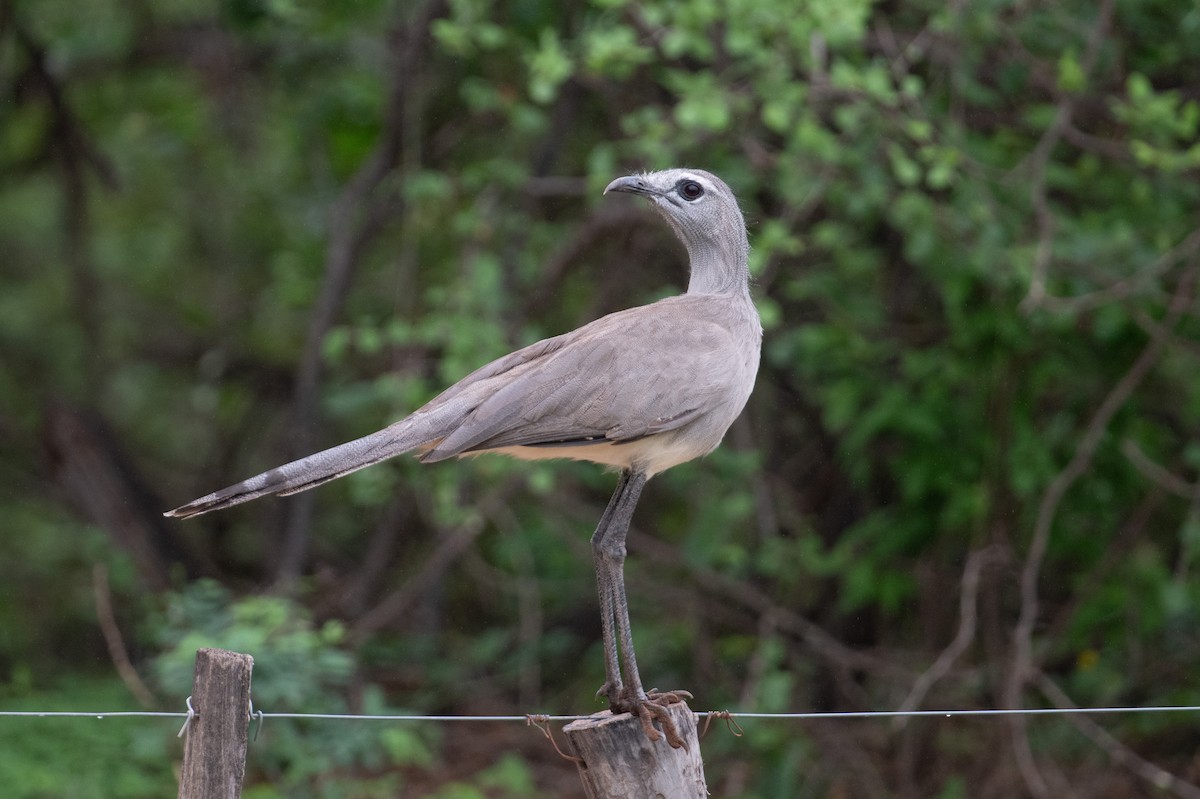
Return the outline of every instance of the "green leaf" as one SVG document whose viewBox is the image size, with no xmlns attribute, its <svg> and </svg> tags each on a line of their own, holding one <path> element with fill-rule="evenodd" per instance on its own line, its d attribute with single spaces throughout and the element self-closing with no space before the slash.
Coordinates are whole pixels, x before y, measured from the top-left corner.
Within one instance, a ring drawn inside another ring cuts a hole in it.
<svg viewBox="0 0 1200 799">
<path fill-rule="evenodd" d="M 533 101 L 545 104 L 553 100 L 559 87 L 573 72 L 573 64 L 557 34 L 552 29 L 546 28 L 540 33 L 538 49 L 529 58 L 529 91 Z"/>
</svg>

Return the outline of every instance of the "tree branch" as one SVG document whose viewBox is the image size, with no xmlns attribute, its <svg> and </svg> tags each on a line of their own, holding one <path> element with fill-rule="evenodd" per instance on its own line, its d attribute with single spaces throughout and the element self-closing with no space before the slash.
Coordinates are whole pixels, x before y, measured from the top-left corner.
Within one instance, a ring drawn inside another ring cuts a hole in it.
<svg viewBox="0 0 1200 799">
<path fill-rule="evenodd" d="M 1086 736 L 1106 752 L 1113 761 L 1123 766 L 1159 790 L 1166 790 L 1184 799 L 1200 799 L 1200 787 L 1181 779 L 1143 758 L 1123 744 L 1090 717 L 1083 714 L 1068 714 L 1068 718 Z M 1059 708 L 1074 709 L 1078 707 L 1060 686 L 1044 673 L 1039 671 L 1036 682 L 1040 690 Z"/>
<path fill-rule="evenodd" d="M 1069 128 L 1080 96 L 1069 93 L 1059 101 L 1054 119 L 1045 131 L 1032 151 L 1013 171 L 1014 175 L 1028 173 L 1030 181 L 1030 199 L 1035 212 L 1038 242 L 1028 294 L 1021 303 L 1021 311 L 1030 312 L 1042 302 L 1046 295 L 1046 277 L 1051 259 L 1055 227 L 1055 220 L 1048 201 L 1046 182 L 1046 170 L 1053 150 Z M 1110 27 L 1116 0 L 1102 0 L 1096 21 L 1088 37 L 1080 66 L 1083 75 L 1090 77 L 1097 62 L 1101 46 Z"/>
<path fill-rule="evenodd" d="M 1158 361 L 1173 330 L 1180 321 L 1191 302 L 1198 264 L 1193 264 L 1181 277 L 1167 310 L 1162 326 L 1148 342 L 1138 357 L 1104 399 L 1089 422 L 1070 462 L 1049 484 L 1039 505 L 1033 535 L 1020 579 L 1020 613 L 1013 635 L 1013 653 L 1005 691 L 1005 705 L 1011 708 L 1021 708 L 1021 696 L 1027 681 L 1037 672 L 1032 649 L 1033 631 L 1039 615 L 1038 583 L 1053 523 L 1062 500 L 1073 485 L 1090 467 L 1095 453 L 1114 415 L 1125 403 Z M 1023 762 L 1022 769 L 1031 790 L 1039 797 L 1048 795 L 1048 788 L 1036 778 L 1026 736 L 1026 717 L 1016 714 L 1009 719 L 1019 761 Z"/>
<path fill-rule="evenodd" d="M 908 695 L 897 708 L 901 711 L 909 711 L 918 708 L 933 685 L 947 675 L 957 660 L 967 649 L 974 639 L 977 619 L 977 603 L 980 579 L 983 569 L 988 565 L 1001 559 L 1001 550 L 994 545 L 972 552 L 968 557 L 962 574 L 960 597 L 960 622 L 956 636 L 930 667 L 918 677 Z M 897 717 L 892 725 L 898 730 L 907 725 L 908 717 Z"/>
<path fill-rule="evenodd" d="M 412 86 L 420 72 L 421 59 L 430 40 L 427 29 L 443 8 L 442 0 L 431 0 L 397 37 L 397 48 L 387 109 L 378 142 L 331 208 L 324 278 L 310 322 L 302 356 L 296 371 L 292 418 L 291 457 L 300 457 L 312 451 L 317 437 L 317 394 L 323 367 L 322 343 L 341 311 L 363 253 L 390 218 L 399 214 L 399 200 L 379 191 L 385 179 L 397 165 L 405 129 L 406 110 Z M 288 519 L 275 570 L 276 583 L 288 584 L 301 573 L 307 554 L 314 500 L 309 493 L 288 504 Z"/>
</svg>

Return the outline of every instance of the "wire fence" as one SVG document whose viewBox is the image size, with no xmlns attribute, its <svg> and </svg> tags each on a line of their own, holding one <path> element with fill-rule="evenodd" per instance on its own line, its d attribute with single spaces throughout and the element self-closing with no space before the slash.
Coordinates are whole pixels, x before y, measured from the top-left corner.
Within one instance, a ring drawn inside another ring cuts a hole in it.
<svg viewBox="0 0 1200 799">
<path fill-rule="evenodd" d="M 720 718 L 782 720 L 830 720 L 926 717 L 959 718 L 1025 715 L 1030 716 L 1058 716 L 1111 714 L 1200 712 L 1200 705 L 1178 706 L 1114 706 L 1067 708 L 968 709 L 882 711 L 845 711 L 767 712 L 712 710 L 694 712 L 699 717 L 715 716 Z M 585 719 L 590 715 L 550 715 L 540 714 L 506 715 L 366 714 L 272 712 L 251 710 L 250 716 L 256 720 L 279 719 L 404 722 L 545 722 L 567 722 Z M 185 719 L 195 715 L 194 711 L 19 711 L 0 710 L 0 717 L 69 718 L 73 717 L 103 719 L 127 717 L 164 717 Z"/>
<path fill-rule="evenodd" d="M 669 753 L 690 750 L 673 724 L 664 719 L 662 731 L 671 747 L 641 748 L 659 740 L 646 717 L 622 745 L 595 748 L 596 725 L 569 725 L 564 729 L 572 755 L 559 748 L 549 724 L 603 718 L 600 714 L 582 715 L 507 714 L 481 715 L 311 713 L 307 712 L 268 712 L 254 708 L 250 682 L 253 660 L 249 655 L 222 650 L 198 649 L 193 689 L 200 711 L 188 695 L 183 711 L 127 710 L 0 710 L 0 719 L 161 718 L 184 719 L 178 736 L 186 739 L 179 779 L 181 799 L 207 799 L 232 786 L 240 786 L 244 777 L 248 742 L 256 740 L 267 719 L 284 719 L 345 722 L 487 723 L 492 722 L 522 723 L 539 728 L 561 756 L 582 765 L 594 756 L 605 763 L 605 769 L 579 769 L 586 789 L 597 774 L 611 774 L 619 782 L 636 774 L 644 775 L 644 755 L 653 758 L 656 773 L 669 780 L 695 771 L 699 766 Z M 1106 714 L 1200 713 L 1200 705 L 1111 706 L 1075 707 L 1065 702 L 1056 707 L 1033 708 L 774 712 L 709 710 L 694 713 L 697 720 L 704 718 L 704 730 L 698 734 L 695 724 L 684 731 L 694 743 L 707 732 L 712 719 L 724 720 L 735 737 L 745 734 L 740 723 L 750 720 L 802 720 L 815 721 L 923 718 L 957 719 L 1015 716 L 1048 716 L 1075 717 L 1077 724 L 1097 726 L 1090 735 L 1120 761 L 1154 785 L 1165 786 L 1186 799 L 1200 799 L 1200 789 L 1125 750 L 1094 723 L 1079 717 Z"/>
<path fill-rule="evenodd" d="M 575 732 L 579 740 L 571 740 L 571 725 L 564 728 L 573 755 L 560 749 L 549 723 L 595 719 L 601 715 L 472 715 L 303 713 L 272 713 L 254 708 L 250 683 L 252 656 L 215 649 L 197 650 L 196 678 L 192 684 L 200 709 L 187 697 L 184 710 L 0 710 L 0 721 L 7 719 L 164 719 L 183 720 L 178 737 L 186 739 L 179 780 L 181 799 L 203 799 L 230 785 L 240 785 L 245 775 L 247 744 L 256 739 L 268 719 L 356 722 L 519 722 L 541 729 L 560 756 L 582 765 L 590 757 L 599 757 L 607 766 L 603 770 L 580 768 L 584 786 L 592 785 L 592 775 L 611 772 L 619 781 L 644 769 L 643 758 L 626 756 L 622 746 L 595 749 L 591 733 Z M 701 739 L 714 719 L 725 721 L 732 734 L 741 737 L 745 733 L 739 723 L 748 720 L 806 720 L 810 721 L 906 719 L 967 719 L 1000 716 L 1076 716 L 1076 722 L 1095 725 L 1078 717 L 1105 714 L 1184 714 L 1200 712 L 1200 705 L 1153 705 L 1139 708 L 1126 705 L 1076 708 L 1061 702 L 1061 707 L 1047 708 L 850 710 L 767 713 L 756 711 L 706 710 L 695 712 L 696 720 L 705 719 Z M 1200 799 L 1200 789 L 1129 753 L 1097 727 L 1099 743 L 1146 780 L 1188 799 Z M 682 775 L 684 760 L 665 756 L 653 760 L 664 778 Z M 663 730 L 672 746 L 658 751 L 675 751 L 672 735 L 685 752 L 691 751 L 674 728 L 665 725 Z M 659 740 L 653 734 L 643 739 L 642 731 L 650 732 L 646 721 L 634 734 L 637 740 Z M 697 741 L 697 728 L 690 728 L 690 740 Z"/>
</svg>

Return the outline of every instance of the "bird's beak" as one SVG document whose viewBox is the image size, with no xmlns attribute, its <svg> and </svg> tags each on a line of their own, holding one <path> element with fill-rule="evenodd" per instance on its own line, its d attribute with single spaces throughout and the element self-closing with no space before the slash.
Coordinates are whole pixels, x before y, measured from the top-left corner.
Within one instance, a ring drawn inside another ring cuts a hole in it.
<svg viewBox="0 0 1200 799">
<path fill-rule="evenodd" d="M 621 192 L 653 197 L 662 194 L 659 190 L 655 188 L 640 175 L 632 175 L 615 179 L 606 186 L 604 194 L 611 192 Z"/>
</svg>

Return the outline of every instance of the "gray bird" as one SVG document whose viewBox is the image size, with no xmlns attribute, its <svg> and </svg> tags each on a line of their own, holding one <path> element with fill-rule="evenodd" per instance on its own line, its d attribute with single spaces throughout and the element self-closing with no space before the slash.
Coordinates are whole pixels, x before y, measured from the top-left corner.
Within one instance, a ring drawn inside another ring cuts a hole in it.
<svg viewBox="0 0 1200 799">
<path fill-rule="evenodd" d="M 637 713 L 650 739 L 659 739 L 652 722 L 658 720 L 672 745 L 680 745 L 664 706 L 690 696 L 684 692 L 645 692 L 636 664 L 623 576 L 626 535 L 640 494 L 649 477 L 714 450 L 746 403 L 754 384 L 760 356 L 762 328 L 749 292 L 748 243 L 744 220 L 735 196 L 724 182 L 706 171 L 676 169 L 617 178 L 604 189 L 647 197 L 685 245 L 691 264 L 687 293 L 604 316 L 576 330 L 528 346 L 477 369 L 407 417 L 375 433 L 270 470 L 166 512 L 169 517 L 186 518 L 269 495 L 297 493 L 406 452 L 416 451 L 422 463 L 492 451 L 528 460 L 570 457 L 620 469 L 618 484 L 591 540 L 601 609 L 606 679 L 598 693 L 606 696 L 613 711 Z"/>
</svg>

